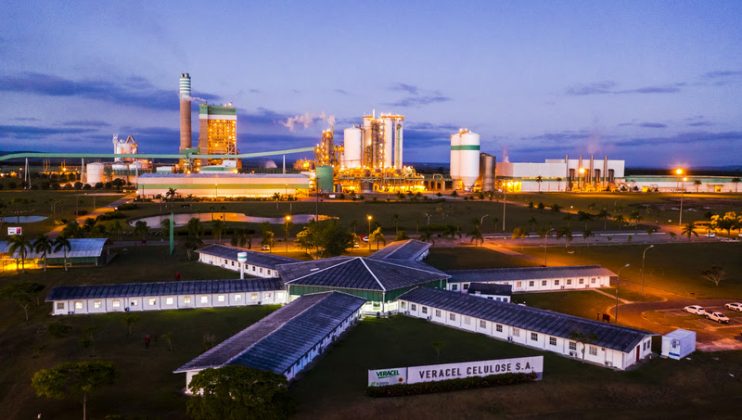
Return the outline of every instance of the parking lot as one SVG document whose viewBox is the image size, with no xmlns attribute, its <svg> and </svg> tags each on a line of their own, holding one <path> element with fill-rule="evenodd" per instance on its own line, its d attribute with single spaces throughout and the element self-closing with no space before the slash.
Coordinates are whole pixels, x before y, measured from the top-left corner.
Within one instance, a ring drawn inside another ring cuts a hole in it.
<svg viewBox="0 0 742 420">
<path fill-rule="evenodd" d="M 653 309 L 642 311 L 642 318 L 652 324 L 662 326 L 661 331 L 666 332 L 678 328 L 696 331 L 698 347 L 708 349 L 723 349 L 742 348 L 742 313 L 726 309 L 723 304 L 703 306 L 709 312 L 721 312 L 730 319 L 729 324 L 722 324 L 708 319 L 704 316 L 689 313 L 683 310 L 684 306 L 674 306 L 670 308 Z"/>
</svg>

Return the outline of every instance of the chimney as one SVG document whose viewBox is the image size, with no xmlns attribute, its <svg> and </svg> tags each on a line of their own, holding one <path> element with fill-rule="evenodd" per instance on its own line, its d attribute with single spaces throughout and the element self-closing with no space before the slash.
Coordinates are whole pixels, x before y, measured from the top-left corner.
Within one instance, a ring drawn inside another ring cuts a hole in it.
<svg viewBox="0 0 742 420">
<path fill-rule="evenodd" d="M 191 119 L 191 81 L 189 73 L 182 73 L 180 78 L 179 85 L 180 109 L 180 145 L 179 150 L 182 151 L 186 149 L 191 148 L 192 144 Z"/>
</svg>

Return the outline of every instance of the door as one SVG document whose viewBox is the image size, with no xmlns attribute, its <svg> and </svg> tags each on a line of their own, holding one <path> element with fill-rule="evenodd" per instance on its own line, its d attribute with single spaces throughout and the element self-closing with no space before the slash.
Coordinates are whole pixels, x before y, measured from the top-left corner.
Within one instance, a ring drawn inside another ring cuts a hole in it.
<svg viewBox="0 0 742 420">
<path fill-rule="evenodd" d="M 636 349 L 636 362 L 639 362 L 640 360 L 640 346 L 637 346 Z"/>
</svg>

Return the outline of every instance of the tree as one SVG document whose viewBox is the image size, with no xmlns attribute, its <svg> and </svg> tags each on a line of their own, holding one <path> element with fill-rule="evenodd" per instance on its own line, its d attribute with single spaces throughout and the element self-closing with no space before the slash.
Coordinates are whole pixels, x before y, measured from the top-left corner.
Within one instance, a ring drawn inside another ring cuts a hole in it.
<svg viewBox="0 0 742 420">
<path fill-rule="evenodd" d="M 224 229 L 225 225 L 225 223 L 221 220 L 216 219 L 211 222 L 212 237 L 216 237 L 217 241 L 221 241 L 222 233 Z"/>
<path fill-rule="evenodd" d="M 703 277 L 707 280 L 713 283 L 718 287 L 720 282 L 722 281 L 726 274 L 724 270 L 721 266 L 712 266 L 711 268 L 703 271 L 702 272 Z"/>
<path fill-rule="evenodd" d="M 700 186 L 702 185 L 702 181 L 700 180 L 694 180 L 694 184 L 696 191 L 697 194 L 699 191 Z"/>
<path fill-rule="evenodd" d="M 478 245 L 480 245 L 484 243 L 484 239 L 481 231 L 480 226 L 478 223 L 474 223 L 471 231 L 469 234 L 471 241 L 472 242 Z"/>
<path fill-rule="evenodd" d="M 353 234 L 336 220 L 331 220 L 323 222 L 317 223 L 313 226 L 317 231 L 315 238 L 316 244 L 321 250 L 321 255 L 325 257 L 337 256 L 343 254 L 347 249 L 353 245 Z"/>
<path fill-rule="evenodd" d="M 587 228 L 583 230 L 583 238 L 586 243 L 590 237 L 594 237 L 594 234 L 592 230 L 593 229 Z M 588 245 L 589 247 L 589 242 Z"/>
<path fill-rule="evenodd" d="M 43 270 L 46 271 L 47 267 L 47 259 L 48 253 L 52 252 L 52 241 L 46 236 L 42 234 L 38 236 L 32 245 L 34 252 L 38 254 L 41 258 L 43 262 Z"/>
<path fill-rule="evenodd" d="M 110 226 L 110 231 L 113 236 L 117 238 L 115 239 L 120 239 L 121 234 L 123 231 L 123 227 L 120 221 L 121 220 L 115 220 Z M 169 223 L 168 226 L 169 228 Z"/>
<path fill-rule="evenodd" d="M 29 309 L 31 305 L 35 303 L 38 307 L 39 303 L 39 292 L 45 288 L 44 284 L 25 282 L 20 283 L 11 283 L 4 286 L 0 291 L 0 298 L 14 301 L 24 312 L 25 320 L 29 321 Z"/>
<path fill-rule="evenodd" d="M 103 361 L 77 361 L 63 363 L 52 368 L 39 370 L 32 376 L 32 386 L 38 396 L 54 399 L 61 399 L 82 396 L 83 410 L 83 420 L 87 420 L 87 396 L 102 386 L 113 384 L 116 374 L 115 368 L 111 362 Z"/>
<path fill-rule="evenodd" d="M 141 220 L 135 223 L 134 230 L 135 234 L 139 235 L 143 243 L 146 239 L 149 233 L 149 227 L 146 222 L 145 222 Z"/>
<path fill-rule="evenodd" d="M 175 199 L 177 195 L 177 190 L 173 188 L 169 188 L 165 194 L 166 201 L 171 201 Z"/>
<path fill-rule="evenodd" d="M 399 215 L 395 213 L 395 214 L 392 216 L 395 228 L 395 235 L 398 234 L 399 230 L 398 223 L 399 225 Z"/>
<path fill-rule="evenodd" d="M 282 375 L 238 365 L 228 365 L 217 369 L 211 368 L 203 370 L 193 377 L 189 385 L 189 389 L 193 395 L 186 403 L 187 415 L 196 420 L 207 420 L 216 419 L 227 420 L 256 419 L 280 419 L 288 417 L 291 405 L 286 378 Z"/>
<path fill-rule="evenodd" d="M 603 220 L 604 226 L 604 232 L 607 228 L 607 221 L 610 216 L 610 213 L 604 208 L 600 210 L 596 216 L 599 219 Z"/>
<path fill-rule="evenodd" d="M 54 246 L 53 251 L 56 252 L 63 251 L 63 262 L 65 271 L 69 270 L 68 269 L 68 265 L 67 261 L 68 253 L 71 249 L 71 242 L 65 236 L 61 235 L 54 240 Z"/>
<path fill-rule="evenodd" d="M 735 193 L 739 192 L 738 191 L 738 185 L 742 180 L 741 178 L 737 177 L 736 177 L 731 180 L 735 187 Z"/>
<path fill-rule="evenodd" d="M 268 247 L 269 251 L 272 251 L 273 246 L 275 242 L 275 234 L 269 226 L 263 226 L 262 232 L 262 236 L 261 245 L 265 247 Z"/>
<path fill-rule="evenodd" d="M 557 239 L 565 238 L 565 248 L 566 248 L 573 238 L 572 230 L 567 226 L 565 226 L 560 228 L 556 231 L 556 235 Z"/>
<path fill-rule="evenodd" d="M 540 175 L 538 175 L 535 179 L 538 185 L 538 191 L 540 194 L 541 190 L 541 185 L 543 181 L 543 177 Z"/>
<path fill-rule="evenodd" d="M 313 231 L 310 227 L 314 222 L 310 222 L 310 224 L 306 225 L 301 231 L 297 233 L 296 237 L 296 241 L 301 247 L 305 249 L 306 253 L 309 254 L 311 248 L 314 248 L 316 245 L 315 237 L 314 236 Z"/>
<path fill-rule="evenodd" d="M 31 249 L 31 245 L 28 239 L 23 235 L 15 235 L 11 237 L 10 242 L 8 250 L 9 255 L 13 256 L 21 261 L 21 268 L 25 273 L 25 261 Z"/>
<path fill-rule="evenodd" d="M 194 217 L 189 220 L 186 226 L 186 228 L 188 235 L 194 238 L 201 238 L 203 232 L 203 228 L 200 220 Z"/>
<path fill-rule="evenodd" d="M 410 238 L 407 235 L 405 230 L 398 230 L 396 235 L 395 240 L 399 241 L 402 240 L 406 240 Z"/>
<path fill-rule="evenodd" d="M 69 238 L 79 237 L 83 236 L 81 228 L 77 222 L 73 220 L 64 227 L 62 231 L 62 235 Z"/>
<path fill-rule="evenodd" d="M 367 239 L 371 242 L 375 242 L 377 250 L 379 249 L 379 244 L 382 243 L 386 246 L 386 240 L 382 230 L 382 226 L 378 226 L 377 228 L 372 231 L 370 237 Z"/>
<path fill-rule="evenodd" d="M 684 226 L 681 232 L 681 235 L 686 236 L 687 236 L 689 241 L 691 240 L 692 236 L 694 236 L 698 237 L 698 233 L 696 230 L 696 226 L 694 222 L 690 222 Z"/>
</svg>

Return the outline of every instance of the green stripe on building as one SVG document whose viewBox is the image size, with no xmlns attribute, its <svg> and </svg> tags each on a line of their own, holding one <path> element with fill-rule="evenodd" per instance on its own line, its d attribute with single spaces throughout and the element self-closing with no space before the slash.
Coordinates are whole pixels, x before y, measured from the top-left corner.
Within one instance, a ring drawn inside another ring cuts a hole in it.
<svg viewBox="0 0 742 420">
<path fill-rule="evenodd" d="M 451 150 L 480 150 L 480 145 L 458 145 L 456 146 L 451 146 Z"/>
<path fill-rule="evenodd" d="M 284 188 L 305 189 L 309 187 L 309 183 L 303 184 L 282 184 L 278 183 L 272 184 L 203 184 L 152 184 L 144 183 L 140 181 L 139 185 L 140 189 L 167 189 L 172 188 L 180 190 L 183 189 L 214 189 L 216 188 L 221 190 L 228 189 L 280 189 Z"/>
</svg>

